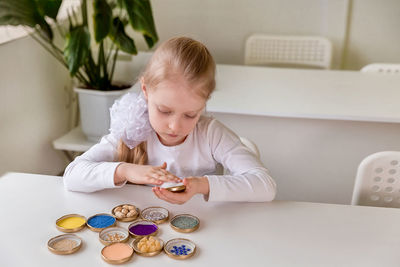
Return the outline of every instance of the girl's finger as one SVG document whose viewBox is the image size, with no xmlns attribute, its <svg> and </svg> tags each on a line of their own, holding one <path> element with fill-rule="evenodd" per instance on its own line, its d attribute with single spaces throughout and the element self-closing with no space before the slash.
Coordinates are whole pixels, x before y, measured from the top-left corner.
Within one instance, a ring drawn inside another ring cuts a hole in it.
<svg viewBox="0 0 400 267">
<path fill-rule="evenodd" d="M 177 202 L 171 199 L 170 199 L 163 194 L 162 195 L 161 191 L 159 187 L 155 187 L 152 189 L 154 193 L 158 198 L 170 203 L 174 204 L 178 204 Z"/>
<path fill-rule="evenodd" d="M 163 176 L 168 175 L 168 172 L 164 170 L 160 169 L 158 170 L 156 170 L 156 172 L 159 176 Z"/>
<path fill-rule="evenodd" d="M 148 183 L 152 184 L 159 185 L 163 183 L 164 182 L 159 179 L 154 178 L 152 177 L 148 177 L 147 182 L 148 180 Z"/>
<path fill-rule="evenodd" d="M 167 163 L 165 161 L 163 164 L 159 166 L 159 168 L 164 169 L 168 168 L 167 167 Z"/>
<path fill-rule="evenodd" d="M 186 202 L 187 201 L 187 197 L 185 193 L 174 193 L 169 191 L 164 188 L 160 188 L 158 189 L 157 189 L 162 196 L 170 202 L 176 204 L 182 204 Z"/>
</svg>

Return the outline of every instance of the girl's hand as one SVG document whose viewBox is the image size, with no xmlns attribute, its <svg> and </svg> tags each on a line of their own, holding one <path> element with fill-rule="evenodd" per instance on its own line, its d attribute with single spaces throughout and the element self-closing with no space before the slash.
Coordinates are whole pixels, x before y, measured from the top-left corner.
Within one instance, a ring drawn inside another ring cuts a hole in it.
<svg viewBox="0 0 400 267">
<path fill-rule="evenodd" d="M 115 172 L 114 181 L 116 185 L 121 184 L 126 181 L 137 184 L 147 184 L 160 185 L 166 182 L 172 182 L 177 183 L 181 182 L 181 179 L 166 170 L 167 164 L 164 162 L 161 166 L 141 165 L 134 164 L 128 163 L 123 163 L 118 166 Z"/>
<path fill-rule="evenodd" d="M 158 198 L 173 204 L 183 204 L 192 198 L 196 194 L 201 194 L 208 195 L 209 191 L 209 185 L 207 177 L 190 177 L 183 179 L 183 183 L 186 187 L 185 192 L 177 193 L 171 192 L 164 188 L 157 187 L 153 187 L 152 189 L 154 193 Z"/>
</svg>

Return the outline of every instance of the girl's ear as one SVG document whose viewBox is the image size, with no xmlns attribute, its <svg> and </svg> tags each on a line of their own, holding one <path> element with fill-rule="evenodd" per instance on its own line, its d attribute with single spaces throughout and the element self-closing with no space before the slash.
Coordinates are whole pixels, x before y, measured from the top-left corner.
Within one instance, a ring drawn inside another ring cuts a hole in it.
<svg viewBox="0 0 400 267">
<path fill-rule="evenodd" d="M 140 80 L 141 85 L 141 89 L 146 100 L 148 100 L 147 90 L 146 86 L 144 82 L 144 78 L 142 76 Z"/>
</svg>

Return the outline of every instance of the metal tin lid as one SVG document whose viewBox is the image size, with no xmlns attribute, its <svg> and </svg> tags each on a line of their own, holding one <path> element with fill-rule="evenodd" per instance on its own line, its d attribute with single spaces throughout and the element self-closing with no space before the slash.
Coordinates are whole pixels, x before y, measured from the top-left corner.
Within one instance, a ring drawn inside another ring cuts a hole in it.
<svg viewBox="0 0 400 267">
<path fill-rule="evenodd" d="M 194 231 L 198 229 L 200 224 L 200 220 L 195 216 L 188 214 L 181 214 L 173 217 L 170 222 L 170 225 L 175 231 L 183 233 L 189 233 Z"/>
<path fill-rule="evenodd" d="M 119 227 L 110 227 L 103 229 L 99 234 L 99 239 L 101 243 L 105 245 L 109 245 L 113 243 L 123 242 L 123 243 L 128 241 L 129 237 L 129 233 L 126 229 Z"/>
<path fill-rule="evenodd" d="M 160 224 L 165 222 L 168 221 L 169 217 L 169 211 L 166 209 L 162 207 L 149 207 L 141 211 L 141 218 L 145 220 L 151 221 L 157 224 Z"/>
<path fill-rule="evenodd" d="M 115 226 L 117 221 L 115 217 L 113 215 L 104 213 L 100 213 L 92 216 L 88 218 L 86 224 L 92 231 L 99 232 L 105 228 Z"/>
<path fill-rule="evenodd" d="M 65 255 L 74 253 L 80 249 L 82 245 L 82 241 L 79 237 L 74 234 L 64 234 L 52 238 L 49 240 L 47 244 L 48 248 L 52 253 L 61 255 Z"/>
<path fill-rule="evenodd" d="M 116 218 L 117 220 L 125 222 L 129 222 L 134 220 L 137 219 L 140 213 L 140 210 L 135 205 L 129 204 L 122 204 L 117 206 L 112 209 L 112 213 Z"/>
<path fill-rule="evenodd" d="M 63 216 L 56 220 L 56 228 L 62 232 L 71 233 L 79 231 L 85 227 L 86 223 L 86 219 L 84 216 L 77 214 L 69 214 Z"/>
<path fill-rule="evenodd" d="M 150 257 L 158 255 L 162 250 L 164 246 L 164 242 L 160 239 L 156 237 L 150 236 L 149 237 L 145 237 L 136 239 L 132 242 L 132 246 L 136 253 L 141 256 Z"/>
<path fill-rule="evenodd" d="M 167 242 L 164 247 L 164 250 L 167 255 L 172 258 L 181 260 L 186 259 L 193 256 L 196 250 L 196 245 L 191 241 L 187 239 L 179 238 L 175 238 L 177 239 L 172 239 Z"/>
<path fill-rule="evenodd" d="M 130 260 L 133 256 L 134 252 L 133 248 L 128 244 L 124 243 L 114 243 L 104 247 L 101 252 L 102 257 L 105 262 L 112 264 L 121 264 L 126 262 Z"/>
<path fill-rule="evenodd" d="M 171 192 L 173 192 L 177 193 L 185 191 L 186 187 L 183 183 L 176 183 L 168 182 L 164 182 L 161 186 L 161 188 L 164 188 Z"/>
<path fill-rule="evenodd" d="M 143 220 L 137 220 L 129 225 L 128 229 L 130 234 L 135 238 L 140 238 L 146 236 L 154 236 L 157 234 L 158 230 L 158 226 L 154 223 L 149 221 Z"/>
</svg>

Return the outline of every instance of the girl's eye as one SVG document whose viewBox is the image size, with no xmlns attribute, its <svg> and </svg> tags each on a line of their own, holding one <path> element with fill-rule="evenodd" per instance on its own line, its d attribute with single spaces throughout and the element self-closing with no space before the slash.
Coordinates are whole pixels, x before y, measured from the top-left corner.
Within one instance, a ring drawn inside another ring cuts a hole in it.
<svg viewBox="0 0 400 267">
<path fill-rule="evenodd" d="M 158 111 L 163 114 L 168 115 L 172 112 L 168 111 L 165 111 L 159 110 Z"/>
<path fill-rule="evenodd" d="M 192 119 L 196 118 L 197 115 L 185 115 L 186 118 Z"/>
</svg>

